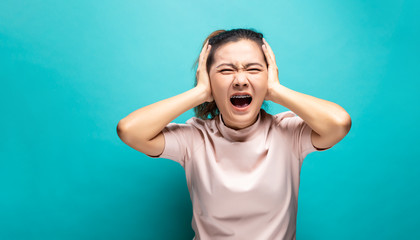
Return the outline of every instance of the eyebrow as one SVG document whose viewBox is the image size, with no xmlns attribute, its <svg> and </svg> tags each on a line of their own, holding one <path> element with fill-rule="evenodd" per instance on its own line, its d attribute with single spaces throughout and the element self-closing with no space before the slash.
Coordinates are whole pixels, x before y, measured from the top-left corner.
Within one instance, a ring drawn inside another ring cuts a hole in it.
<svg viewBox="0 0 420 240">
<path fill-rule="evenodd" d="M 218 68 L 224 65 L 230 66 L 234 68 L 235 68 L 237 67 L 233 64 L 227 63 L 223 63 L 219 65 L 215 68 Z M 248 67 L 252 65 L 258 65 L 262 67 L 264 66 L 259 63 L 249 63 L 244 66 L 247 67 Z"/>
</svg>

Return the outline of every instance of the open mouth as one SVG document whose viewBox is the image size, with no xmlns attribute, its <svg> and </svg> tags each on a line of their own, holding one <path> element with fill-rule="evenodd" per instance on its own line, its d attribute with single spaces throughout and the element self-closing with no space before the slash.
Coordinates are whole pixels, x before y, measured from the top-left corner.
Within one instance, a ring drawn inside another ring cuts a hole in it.
<svg viewBox="0 0 420 240">
<path fill-rule="evenodd" d="M 233 105 L 238 108 L 244 108 L 248 106 L 252 101 L 252 96 L 247 94 L 242 94 L 238 95 L 235 95 L 231 96 L 230 101 L 232 104 Z"/>
</svg>

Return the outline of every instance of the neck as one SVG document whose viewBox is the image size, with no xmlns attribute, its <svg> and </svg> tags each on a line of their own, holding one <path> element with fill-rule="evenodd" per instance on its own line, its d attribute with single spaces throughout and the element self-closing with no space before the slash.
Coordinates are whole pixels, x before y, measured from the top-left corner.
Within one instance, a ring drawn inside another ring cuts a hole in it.
<svg viewBox="0 0 420 240">
<path fill-rule="evenodd" d="M 223 118 L 223 115 L 221 115 L 221 118 L 224 125 L 230 128 L 235 130 L 239 130 L 245 128 L 246 128 L 254 124 L 256 124 L 254 123 L 258 120 L 259 114 L 257 114 L 257 115 L 251 123 L 246 125 L 247 126 L 239 127 L 238 126 L 231 124 L 226 124 Z"/>
</svg>

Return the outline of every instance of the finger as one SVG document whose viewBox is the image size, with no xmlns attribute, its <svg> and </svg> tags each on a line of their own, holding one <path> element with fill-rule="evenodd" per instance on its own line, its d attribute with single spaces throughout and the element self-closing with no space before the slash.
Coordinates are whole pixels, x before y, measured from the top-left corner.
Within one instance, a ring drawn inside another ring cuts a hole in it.
<svg viewBox="0 0 420 240">
<path fill-rule="evenodd" d="M 200 57 L 200 64 L 198 65 L 202 66 L 205 66 L 206 64 L 209 53 L 210 53 L 211 45 L 206 45 L 208 46 L 204 49 L 202 50 L 205 50 Z"/>
<path fill-rule="evenodd" d="M 202 49 L 200 53 L 200 58 L 205 54 L 208 44 L 209 40 L 207 40 Z"/>
<path fill-rule="evenodd" d="M 202 60 L 206 59 L 210 51 L 211 45 L 209 45 L 209 41 L 208 40 L 202 50 L 202 54 L 201 56 Z"/>
<path fill-rule="evenodd" d="M 199 69 L 202 64 L 203 58 L 203 56 L 205 53 L 207 42 L 206 42 L 203 47 L 200 53 L 199 58 L 198 67 Z"/>
<path fill-rule="evenodd" d="M 207 61 L 208 56 L 210 52 L 212 46 L 211 45 L 207 45 L 207 48 L 204 56 L 203 63 L 204 61 L 204 65 Z"/>
<path fill-rule="evenodd" d="M 202 68 L 206 71 L 206 69 L 207 61 L 211 46 L 209 45 L 206 52 L 205 53 L 201 61 L 201 64 L 200 64 Z"/>
<path fill-rule="evenodd" d="M 275 58 L 274 51 L 273 53 L 272 49 L 265 39 L 263 38 L 264 45 L 265 45 L 268 51 L 269 55 L 270 55 L 272 60 L 274 63 L 274 64 L 276 63 Z"/>
<path fill-rule="evenodd" d="M 266 58 L 267 62 L 269 66 L 273 64 L 273 62 L 270 54 L 269 53 L 269 52 L 266 45 L 264 43 L 262 48 Z"/>
<path fill-rule="evenodd" d="M 268 53 L 273 63 L 276 64 L 274 53 L 272 50 L 271 46 L 267 43 L 267 42 L 263 37 L 264 45 L 265 45 L 267 50 L 268 50 Z"/>
</svg>

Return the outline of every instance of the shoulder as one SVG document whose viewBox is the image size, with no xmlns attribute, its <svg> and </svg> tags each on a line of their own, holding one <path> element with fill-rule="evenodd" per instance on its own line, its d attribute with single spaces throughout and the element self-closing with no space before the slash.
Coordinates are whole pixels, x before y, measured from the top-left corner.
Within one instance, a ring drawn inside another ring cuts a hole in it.
<svg viewBox="0 0 420 240">
<path fill-rule="evenodd" d="M 192 117 L 186 121 L 186 124 L 190 125 L 198 129 L 200 129 L 207 128 L 214 120 L 215 119 L 211 119 L 205 120 L 200 118 L 194 117 Z"/>
<path fill-rule="evenodd" d="M 189 118 L 184 125 L 189 127 L 193 131 L 202 133 L 203 132 L 210 132 L 214 131 L 215 127 L 215 118 L 213 119 L 207 119 L 205 120 L 200 118 L 194 117 Z"/>
<path fill-rule="evenodd" d="M 186 124 L 189 124 L 193 126 L 198 128 L 201 127 L 205 126 L 209 123 L 207 122 L 212 120 L 204 120 L 200 118 L 194 117 L 192 117 L 186 121 Z"/>
<path fill-rule="evenodd" d="M 283 111 L 285 112 L 281 112 L 274 115 L 272 115 L 273 123 L 274 121 L 275 125 L 284 127 L 294 121 L 298 121 L 300 120 L 298 116 L 294 112 L 290 111 Z"/>
<path fill-rule="evenodd" d="M 287 120 L 289 118 L 295 117 L 297 116 L 294 112 L 289 110 L 290 111 L 286 111 L 278 113 L 274 115 L 273 114 L 273 118 L 277 121 L 280 122 L 286 119 Z"/>
<path fill-rule="evenodd" d="M 281 131 L 292 132 L 300 131 L 304 129 L 307 125 L 305 121 L 300 117 L 292 111 L 287 111 L 283 112 L 273 115 L 273 123 L 275 127 L 281 129 Z"/>
<path fill-rule="evenodd" d="M 167 134 L 169 133 L 174 134 L 181 134 L 185 137 L 189 135 L 195 135 L 199 136 L 201 131 L 200 130 L 200 129 L 204 129 L 206 124 L 205 124 L 204 120 L 196 118 L 197 117 L 193 117 L 189 119 L 184 123 L 182 123 L 170 122 L 163 130 L 163 132 Z"/>
</svg>

